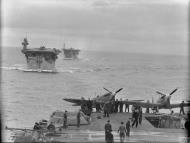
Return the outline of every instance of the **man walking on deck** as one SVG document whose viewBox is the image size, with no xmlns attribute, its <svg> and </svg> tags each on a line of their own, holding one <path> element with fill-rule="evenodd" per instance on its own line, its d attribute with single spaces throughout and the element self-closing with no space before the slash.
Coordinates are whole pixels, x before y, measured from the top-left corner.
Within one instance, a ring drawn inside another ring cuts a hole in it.
<svg viewBox="0 0 190 143">
<path fill-rule="evenodd" d="M 132 128 L 136 123 L 136 129 L 138 125 L 138 120 L 139 114 L 138 109 L 136 108 L 133 114 L 133 119 Z"/>
<path fill-rule="evenodd" d="M 109 119 L 105 125 L 104 130 L 105 128 L 105 141 L 107 142 L 109 139 L 109 134 L 112 130 L 112 127 L 110 123 L 110 121 Z"/>
<path fill-rule="evenodd" d="M 81 115 L 81 110 L 79 108 L 79 112 L 77 114 L 77 126 L 79 129 L 80 125 L 80 121 Z"/>
<path fill-rule="evenodd" d="M 130 128 L 131 124 L 130 126 L 130 120 L 128 120 L 126 124 L 126 130 L 127 132 L 126 134 L 129 138 L 130 136 Z"/>
<path fill-rule="evenodd" d="M 121 122 L 121 124 L 118 130 L 120 138 L 120 142 L 123 143 L 125 138 L 125 134 L 127 134 L 125 126 L 124 127 L 123 122 Z"/>
</svg>

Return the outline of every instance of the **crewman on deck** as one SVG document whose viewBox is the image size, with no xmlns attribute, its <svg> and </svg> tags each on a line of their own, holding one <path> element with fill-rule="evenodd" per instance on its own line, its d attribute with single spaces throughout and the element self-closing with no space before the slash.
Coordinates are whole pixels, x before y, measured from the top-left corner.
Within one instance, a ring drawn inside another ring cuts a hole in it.
<svg viewBox="0 0 190 143">
<path fill-rule="evenodd" d="M 107 143 L 109 134 L 112 130 L 112 127 L 110 123 L 110 121 L 109 119 L 105 125 L 104 130 L 105 128 L 105 140 Z"/>
<path fill-rule="evenodd" d="M 132 105 L 131 110 L 131 111 L 133 114 L 135 109 L 134 105 Z"/>
<path fill-rule="evenodd" d="M 136 129 L 138 125 L 139 112 L 137 108 L 136 108 L 133 115 L 133 119 L 132 128 L 136 123 Z"/>
<path fill-rule="evenodd" d="M 77 126 L 79 129 L 80 125 L 80 121 L 81 115 L 81 111 L 80 108 L 77 114 Z"/>
<path fill-rule="evenodd" d="M 142 120 L 142 107 L 139 107 L 139 123 L 141 126 Z"/>
<path fill-rule="evenodd" d="M 67 126 L 67 111 L 66 109 L 64 115 L 63 128 L 65 128 L 66 130 Z"/>
<path fill-rule="evenodd" d="M 111 102 L 111 108 L 110 113 L 114 113 L 115 105 L 115 100 L 114 100 L 112 101 Z"/>
<path fill-rule="evenodd" d="M 119 106 L 120 112 L 121 114 L 123 111 L 123 105 L 122 98 L 120 98 Z"/>
<path fill-rule="evenodd" d="M 125 103 L 125 112 L 128 110 L 129 113 L 129 104 L 127 103 Z M 128 99 L 125 100 L 128 101 Z"/>
<path fill-rule="evenodd" d="M 88 110 L 89 111 L 88 116 L 90 116 L 92 112 L 92 102 L 89 97 L 87 104 Z"/>
<path fill-rule="evenodd" d="M 115 102 L 114 105 L 115 103 L 114 110 L 116 114 L 118 111 L 119 102 L 117 98 Z"/>
<path fill-rule="evenodd" d="M 180 105 L 180 114 L 183 113 L 181 114 L 185 115 L 184 108 L 184 101 L 182 101 L 182 103 Z"/>
<path fill-rule="evenodd" d="M 111 103 L 109 101 L 105 103 L 103 108 L 104 110 L 104 117 L 109 117 L 109 115 L 111 108 Z"/>
<path fill-rule="evenodd" d="M 96 102 L 95 101 L 96 108 L 96 112 L 100 112 L 101 110 L 101 108 L 100 103 Z"/>
<path fill-rule="evenodd" d="M 123 143 L 125 138 L 125 134 L 127 134 L 125 126 L 123 124 L 125 123 L 121 122 L 121 124 L 118 130 L 120 138 L 120 142 Z"/>
<path fill-rule="evenodd" d="M 86 106 L 86 103 L 84 97 L 81 97 L 81 110 L 84 111 Z"/>
<path fill-rule="evenodd" d="M 126 134 L 129 138 L 130 136 L 130 130 L 131 124 L 130 126 L 130 121 L 129 119 L 126 123 L 126 130 L 127 132 Z"/>
</svg>

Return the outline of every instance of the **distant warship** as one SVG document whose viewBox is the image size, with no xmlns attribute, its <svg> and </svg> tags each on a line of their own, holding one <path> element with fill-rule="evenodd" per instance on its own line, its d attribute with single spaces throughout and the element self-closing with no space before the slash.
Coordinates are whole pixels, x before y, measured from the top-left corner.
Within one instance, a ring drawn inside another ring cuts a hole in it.
<svg viewBox="0 0 190 143">
<path fill-rule="evenodd" d="M 43 46 L 39 47 L 41 48 L 36 48 L 28 49 L 27 47 L 29 44 L 27 38 L 24 38 L 24 41 L 22 43 L 23 46 L 22 53 L 24 53 L 27 61 L 27 70 L 36 71 L 55 71 L 55 62 L 58 57 L 57 56 L 61 51 L 57 49 L 53 48 L 54 49 L 46 48 Z"/>
<path fill-rule="evenodd" d="M 75 49 L 71 47 L 72 48 L 65 48 L 65 44 L 64 43 L 64 48 L 62 49 L 63 51 L 65 61 L 66 60 L 73 60 L 78 59 L 78 57 L 80 50 L 79 49 Z"/>
</svg>

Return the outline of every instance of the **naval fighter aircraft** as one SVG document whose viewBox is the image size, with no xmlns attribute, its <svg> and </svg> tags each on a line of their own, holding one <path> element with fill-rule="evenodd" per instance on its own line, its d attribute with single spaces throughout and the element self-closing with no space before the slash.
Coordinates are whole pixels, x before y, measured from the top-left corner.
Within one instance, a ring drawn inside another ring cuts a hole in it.
<svg viewBox="0 0 190 143">
<path fill-rule="evenodd" d="M 121 88 L 114 92 L 112 92 L 109 90 L 105 88 L 104 89 L 108 92 L 100 96 L 98 96 L 96 97 L 91 100 L 93 102 L 93 106 L 94 108 L 96 103 L 103 104 L 107 102 L 110 102 L 115 100 L 115 98 L 116 94 L 122 90 L 124 88 Z M 87 102 L 89 101 L 87 100 L 82 97 L 81 99 L 68 98 L 64 98 L 62 99 L 68 102 L 74 103 L 73 106 L 80 106 L 82 103 Z"/>
<path fill-rule="evenodd" d="M 190 106 L 190 105 L 189 101 L 188 103 L 179 103 L 171 104 L 170 102 L 171 96 L 178 90 L 177 88 L 175 89 L 170 93 L 168 94 L 161 93 L 163 92 L 156 91 L 157 94 L 161 95 L 158 99 L 156 103 L 145 102 L 137 101 L 129 101 L 125 100 L 121 102 L 126 103 L 130 105 L 140 106 L 146 108 L 152 108 L 152 109 L 157 111 L 157 113 L 159 109 L 167 109 L 171 110 L 173 108 L 180 108 L 181 106 L 185 107 Z"/>
</svg>

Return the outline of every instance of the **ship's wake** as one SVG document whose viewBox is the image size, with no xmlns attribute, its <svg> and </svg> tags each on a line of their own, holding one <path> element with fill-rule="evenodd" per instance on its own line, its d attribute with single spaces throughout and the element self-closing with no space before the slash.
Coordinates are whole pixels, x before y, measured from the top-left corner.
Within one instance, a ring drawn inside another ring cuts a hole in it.
<svg viewBox="0 0 190 143">
<path fill-rule="evenodd" d="M 59 67 L 53 70 L 49 70 L 35 69 L 29 69 L 25 67 L 27 66 L 20 64 L 14 64 L 16 65 L 8 66 L 2 66 L 1 69 L 6 70 L 16 70 L 26 72 L 32 72 L 47 73 L 72 73 L 70 74 L 77 73 L 81 73 L 96 72 L 102 72 L 107 70 L 111 70 L 111 68 L 109 67 L 101 67 L 85 68 L 71 67 L 65 68 Z"/>
</svg>

